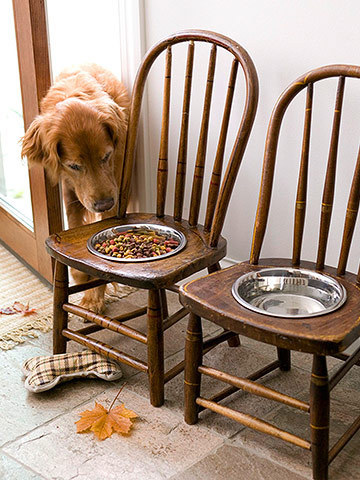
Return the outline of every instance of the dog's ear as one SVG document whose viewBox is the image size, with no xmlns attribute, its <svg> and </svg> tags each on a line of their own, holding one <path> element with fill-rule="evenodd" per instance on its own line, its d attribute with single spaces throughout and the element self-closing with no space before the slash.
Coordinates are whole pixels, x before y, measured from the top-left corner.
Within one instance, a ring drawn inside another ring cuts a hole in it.
<svg viewBox="0 0 360 480">
<path fill-rule="evenodd" d="M 60 172 L 60 159 L 61 145 L 56 133 L 52 127 L 52 122 L 44 115 L 38 115 L 32 122 L 22 139 L 22 146 L 21 157 L 27 157 L 29 164 L 42 164 L 46 169 L 51 179 L 55 183 L 58 181 Z"/>
<path fill-rule="evenodd" d="M 42 148 L 41 133 L 41 128 L 43 117 L 39 115 L 33 121 L 22 138 L 22 147 L 21 156 L 22 158 L 27 157 L 29 164 L 36 163 L 40 163 L 43 161 L 44 153 Z"/>
<path fill-rule="evenodd" d="M 104 125 L 110 136 L 115 146 L 120 142 L 125 143 L 125 139 L 127 126 L 127 109 L 119 106 L 114 102 L 109 102 L 106 109 L 105 116 Z"/>
</svg>

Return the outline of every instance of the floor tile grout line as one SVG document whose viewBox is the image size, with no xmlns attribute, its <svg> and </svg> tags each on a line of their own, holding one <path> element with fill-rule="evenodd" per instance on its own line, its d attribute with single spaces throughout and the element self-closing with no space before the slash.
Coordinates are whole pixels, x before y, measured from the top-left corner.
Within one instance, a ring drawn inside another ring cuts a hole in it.
<svg viewBox="0 0 360 480">
<path fill-rule="evenodd" d="M 20 465 L 28 471 L 36 475 L 42 479 L 45 480 L 51 480 L 47 477 L 45 477 L 38 472 L 34 470 L 26 464 L 25 464 L 14 457 L 7 452 L 2 449 L 4 448 L 0 448 L 0 453 L 1 453 L 6 457 L 7 457 L 13 461 L 17 464 Z"/>
<path fill-rule="evenodd" d="M 9 446 L 17 442 L 26 436 L 32 433 L 58 419 L 65 415 L 69 414 L 69 413 L 94 399 L 94 397 L 104 394 L 106 390 L 101 391 L 103 392 L 98 392 L 98 394 L 93 396 L 85 401 L 83 401 L 76 405 L 68 409 L 66 409 L 57 415 L 44 422 L 32 429 L 28 430 L 28 431 L 1 445 L 0 448 L 4 450 Z"/>
<path fill-rule="evenodd" d="M 226 441 L 226 439 L 224 439 L 223 443 L 214 447 L 214 449 L 209 452 L 208 452 L 201 457 L 194 461 L 191 465 L 187 466 L 185 470 L 182 470 L 176 473 L 170 477 L 168 477 L 168 480 L 176 480 L 177 476 L 181 474 L 185 473 L 200 462 L 205 459 L 209 456 L 214 454 L 221 448 L 225 445 Z"/>
</svg>

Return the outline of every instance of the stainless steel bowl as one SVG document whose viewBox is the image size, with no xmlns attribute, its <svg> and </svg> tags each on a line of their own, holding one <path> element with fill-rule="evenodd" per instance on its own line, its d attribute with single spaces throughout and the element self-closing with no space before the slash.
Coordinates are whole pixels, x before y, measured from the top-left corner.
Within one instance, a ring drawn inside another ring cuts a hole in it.
<svg viewBox="0 0 360 480">
<path fill-rule="evenodd" d="M 347 299 L 346 289 L 332 277 L 309 270 L 292 268 L 267 268 L 245 274 L 237 279 L 232 288 L 232 293 L 235 299 L 243 306 L 253 311 L 275 317 L 298 318 L 312 317 L 327 314 L 341 307 Z"/>
<path fill-rule="evenodd" d="M 161 260 L 177 253 L 185 247 L 186 243 L 186 238 L 184 234 L 170 227 L 153 224 L 129 224 L 107 228 L 98 232 L 90 237 L 87 243 L 87 247 L 90 252 L 102 258 L 116 262 L 146 262 L 150 261 Z M 137 231 L 142 230 L 154 231 L 159 234 L 166 235 L 170 238 L 179 242 L 178 247 L 167 253 L 156 257 L 132 258 L 130 259 L 113 257 L 99 252 L 94 247 L 97 243 L 101 243 L 118 235 L 129 230 L 133 230 L 135 234 Z"/>
</svg>

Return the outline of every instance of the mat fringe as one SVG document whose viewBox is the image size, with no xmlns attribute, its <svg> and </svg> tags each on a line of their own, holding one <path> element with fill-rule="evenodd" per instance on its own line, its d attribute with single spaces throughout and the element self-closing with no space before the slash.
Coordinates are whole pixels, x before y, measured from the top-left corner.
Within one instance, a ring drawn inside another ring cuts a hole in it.
<svg viewBox="0 0 360 480">
<path fill-rule="evenodd" d="M 45 333 L 52 329 L 52 323 L 53 319 L 51 314 L 43 317 L 35 319 L 24 324 L 20 327 L 15 328 L 7 332 L 0 335 L 0 348 L 4 350 L 9 350 L 13 348 L 18 344 L 21 344 L 25 342 L 27 338 L 38 338 L 38 331 Z"/>
<path fill-rule="evenodd" d="M 0 315 L 0 349 L 5 350 L 9 350 L 31 338 L 37 338 L 39 333 L 44 333 L 49 332 L 52 328 L 53 321 L 52 308 L 52 292 L 31 272 L 0 244 L 0 306 L 11 306 L 16 300 L 26 305 L 28 302 L 31 308 L 35 308 L 38 311 L 30 316 L 23 316 L 22 314 L 6 315 Z M 105 304 L 109 304 L 124 298 L 138 290 L 136 288 L 119 284 L 111 284 L 107 290 L 105 296 Z M 82 293 L 72 296 L 72 302 L 77 303 L 82 297 Z"/>
</svg>

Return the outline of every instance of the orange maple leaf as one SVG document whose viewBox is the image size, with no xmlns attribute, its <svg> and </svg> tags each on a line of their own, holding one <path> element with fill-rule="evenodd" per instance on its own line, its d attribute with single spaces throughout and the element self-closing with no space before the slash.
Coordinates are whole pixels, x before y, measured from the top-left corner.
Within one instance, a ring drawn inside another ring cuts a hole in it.
<svg viewBox="0 0 360 480">
<path fill-rule="evenodd" d="M 25 307 L 25 305 L 17 301 L 13 303 L 12 307 L 16 312 L 21 313 L 24 315 L 28 315 L 31 314 L 36 313 L 36 309 L 34 308 L 29 309 L 29 302 Z"/>
<path fill-rule="evenodd" d="M 103 440 L 111 436 L 114 431 L 121 434 L 128 434 L 133 424 L 131 419 L 137 418 L 137 414 L 131 410 L 127 409 L 123 404 L 112 409 L 113 404 L 120 393 L 123 387 L 122 387 L 112 403 L 109 409 L 107 409 L 99 403 L 95 402 L 95 407 L 91 410 L 87 410 L 79 414 L 82 418 L 76 422 L 77 426 L 77 433 L 84 433 L 92 431 L 99 440 Z"/>
</svg>

